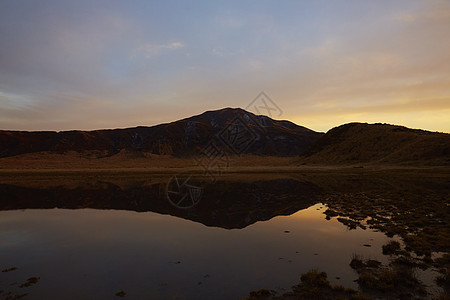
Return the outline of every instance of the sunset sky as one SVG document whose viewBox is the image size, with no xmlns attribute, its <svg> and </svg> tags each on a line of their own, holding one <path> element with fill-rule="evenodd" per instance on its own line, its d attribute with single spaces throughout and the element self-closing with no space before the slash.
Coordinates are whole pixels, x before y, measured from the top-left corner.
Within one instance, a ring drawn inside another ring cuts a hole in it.
<svg viewBox="0 0 450 300">
<path fill-rule="evenodd" d="M 287 119 L 317 131 L 326 131 L 335 126 L 354 121 L 372 123 L 381 122 L 450 133 L 450 0 L 300 1 L 128 1 L 1 0 L 0 5 L 0 129 L 23 130 L 55 130 L 112 128 L 159 124 L 225 107 L 245 107 L 263 90 L 284 112 L 278 119 Z"/>
</svg>

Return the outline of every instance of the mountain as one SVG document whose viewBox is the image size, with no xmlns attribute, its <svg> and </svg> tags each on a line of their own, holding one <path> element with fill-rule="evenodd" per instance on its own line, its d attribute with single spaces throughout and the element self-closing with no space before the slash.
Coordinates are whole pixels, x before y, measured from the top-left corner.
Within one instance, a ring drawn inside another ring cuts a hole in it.
<svg viewBox="0 0 450 300">
<path fill-rule="evenodd" d="M 393 165 L 423 165 L 446 166 L 450 165 L 450 134 L 432 132 L 385 124 L 350 123 L 333 128 L 325 134 L 316 132 L 288 121 L 274 120 L 266 116 L 256 115 L 239 108 L 225 108 L 204 113 L 174 122 L 148 127 L 86 131 L 39 132 L 17 131 L 0 131 L 0 158 L 28 153 L 45 152 L 62 153 L 77 152 L 89 157 L 105 157 L 114 155 L 118 157 L 123 154 L 127 157 L 140 157 L 147 153 L 185 157 L 190 157 L 201 154 L 206 155 L 215 155 L 219 152 L 229 155 L 235 154 L 253 154 L 267 156 L 299 156 L 298 164 L 343 165 L 376 164 Z"/>
<path fill-rule="evenodd" d="M 122 150 L 179 156 L 191 156 L 196 154 L 211 142 L 225 152 L 232 154 L 248 153 L 261 155 L 292 156 L 298 155 L 313 144 L 323 133 L 316 132 L 288 121 L 278 121 L 262 115 L 258 116 L 239 108 L 226 108 L 218 110 L 205 112 L 199 115 L 173 122 L 150 127 L 86 131 L 64 131 L 60 132 L 48 131 L 35 132 L 21 131 L 0 131 L 0 157 L 12 156 L 27 153 L 46 151 L 62 153 L 69 151 L 97 151 L 99 155 L 107 156 L 116 154 Z"/>
<path fill-rule="evenodd" d="M 366 163 L 389 164 L 440 165 L 450 165 L 450 134 L 425 131 L 424 130 L 410 129 L 405 127 L 385 124 L 350 123 L 333 128 L 324 135 L 311 147 L 302 154 L 300 158 L 303 163 L 328 164 L 355 164 Z"/>
</svg>

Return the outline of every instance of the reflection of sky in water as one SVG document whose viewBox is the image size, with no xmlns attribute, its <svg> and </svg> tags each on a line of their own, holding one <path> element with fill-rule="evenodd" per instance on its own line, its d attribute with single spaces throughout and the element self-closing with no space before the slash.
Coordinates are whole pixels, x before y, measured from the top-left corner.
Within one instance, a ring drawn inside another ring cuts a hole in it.
<svg viewBox="0 0 450 300">
<path fill-rule="evenodd" d="M 334 220 L 326 221 L 322 206 L 318 204 L 289 216 L 281 216 L 265 222 L 258 222 L 243 229 L 229 230 L 209 227 L 179 218 L 150 212 L 140 213 L 126 211 L 81 209 L 76 211 L 59 209 L 47 210 L 0 211 L 0 268 L 19 267 L 17 271 L 0 274 L 0 288 L 15 281 L 21 282 L 32 276 L 42 277 L 39 283 L 26 289 L 30 292 L 30 298 L 112 298 L 117 291 L 124 290 L 127 294 L 127 299 L 140 298 L 197 298 L 231 299 L 246 296 L 252 290 L 263 288 L 288 288 L 300 281 L 300 274 L 314 268 L 328 272 L 330 282 L 356 288 L 356 276 L 349 266 L 352 254 L 356 253 L 385 262 L 381 254 L 381 247 L 387 240 L 384 234 L 360 229 L 348 231 L 345 226 Z M 362 245 L 371 243 L 372 247 L 366 247 Z"/>
</svg>

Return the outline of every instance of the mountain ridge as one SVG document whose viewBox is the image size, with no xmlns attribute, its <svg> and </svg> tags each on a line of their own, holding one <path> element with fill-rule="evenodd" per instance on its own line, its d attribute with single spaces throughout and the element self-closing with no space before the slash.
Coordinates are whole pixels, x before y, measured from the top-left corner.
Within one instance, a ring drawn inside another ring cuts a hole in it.
<svg viewBox="0 0 450 300">
<path fill-rule="evenodd" d="M 144 126 L 116 129 L 106 129 L 87 131 L 76 130 L 64 131 L 10 131 L 0 130 L 0 157 L 4 157 L 36 152 L 51 151 L 62 153 L 69 151 L 100 151 L 109 155 L 117 154 L 122 150 L 149 152 L 155 154 L 164 154 L 178 156 L 192 156 L 218 137 L 220 142 L 225 143 L 228 152 L 236 154 L 247 153 L 262 155 L 289 156 L 299 155 L 323 134 L 285 120 L 276 120 L 260 115 L 255 115 L 240 108 L 225 108 L 219 110 L 207 111 L 200 114 L 172 122 L 150 126 Z M 227 140 L 232 130 L 241 130 L 248 144 L 243 147 L 237 147 Z"/>
<path fill-rule="evenodd" d="M 49 152 L 64 154 L 70 152 L 89 153 L 86 157 L 95 158 L 113 156 L 120 158 L 123 153 L 131 153 L 124 157 L 143 157 L 147 154 L 166 155 L 180 158 L 197 156 L 206 153 L 209 146 L 218 151 L 222 151 L 227 155 L 253 154 L 261 156 L 298 157 L 296 164 L 331 165 L 381 164 L 388 165 L 419 165 L 446 166 L 450 165 L 450 134 L 426 131 L 421 129 L 411 129 L 403 126 L 377 123 L 373 124 L 352 122 L 332 128 L 326 133 L 317 132 L 286 120 L 276 120 L 263 115 L 257 115 L 240 108 L 226 108 L 206 111 L 200 114 L 175 121 L 156 125 L 114 129 L 104 129 L 88 131 L 74 130 L 57 132 L 53 131 L 12 131 L 0 130 L 0 158 L 32 153 Z"/>
<path fill-rule="evenodd" d="M 303 162 L 309 164 L 322 164 L 326 162 L 333 164 L 375 163 L 382 164 L 408 164 L 443 165 L 447 166 L 450 165 L 450 134 L 436 132 L 432 132 L 420 129 L 411 129 L 403 126 L 380 123 L 371 124 L 354 122 L 341 125 L 331 129 L 309 148 L 303 153 L 300 156 Z"/>
</svg>

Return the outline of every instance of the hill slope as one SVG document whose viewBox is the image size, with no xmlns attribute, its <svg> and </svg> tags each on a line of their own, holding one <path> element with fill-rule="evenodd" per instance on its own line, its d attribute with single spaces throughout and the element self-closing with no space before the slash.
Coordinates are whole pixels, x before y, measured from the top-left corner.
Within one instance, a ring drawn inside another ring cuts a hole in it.
<svg viewBox="0 0 450 300">
<path fill-rule="evenodd" d="M 48 151 L 63 153 L 70 151 L 94 151 L 100 156 L 114 155 L 122 150 L 179 156 L 190 156 L 196 154 L 212 141 L 219 144 L 225 151 L 236 154 L 249 153 L 263 155 L 286 156 L 296 156 L 312 145 L 323 133 L 316 132 L 288 121 L 278 121 L 265 116 L 257 116 L 240 108 L 227 108 L 219 110 L 206 112 L 199 115 L 170 123 L 149 127 L 141 127 L 121 129 L 88 131 L 38 132 L 16 131 L 0 131 L 0 157 L 12 156 L 21 154 Z"/>
<path fill-rule="evenodd" d="M 450 165 L 450 134 L 430 132 L 422 130 L 410 129 L 405 127 L 383 124 L 351 123 L 332 128 L 301 156 L 301 161 L 305 163 L 324 164 L 355 164 L 366 163 L 432 165 Z"/>
</svg>

